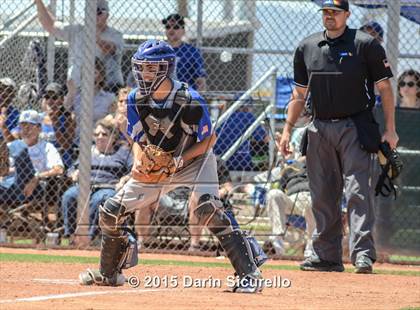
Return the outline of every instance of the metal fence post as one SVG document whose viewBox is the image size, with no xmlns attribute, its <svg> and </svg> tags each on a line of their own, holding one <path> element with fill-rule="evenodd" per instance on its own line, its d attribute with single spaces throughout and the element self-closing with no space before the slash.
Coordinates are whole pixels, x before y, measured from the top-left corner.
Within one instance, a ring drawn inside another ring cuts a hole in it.
<svg viewBox="0 0 420 310">
<path fill-rule="evenodd" d="M 387 30 L 387 39 L 386 48 L 388 60 L 390 64 L 394 74 L 397 78 L 398 72 L 399 43 L 400 25 L 399 27 L 401 5 L 400 0 L 387 0 Z M 396 86 L 397 80 L 396 78 L 391 81 L 394 91 L 394 100 L 396 100 L 397 96 Z"/>
<path fill-rule="evenodd" d="M 49 83 L 53 82 L 54 80 L 54 74 L 55 54 L 55 38 L 54 36 L 50 36 L 48 37 L 47 50 L 47 78 Z M 51 0 L 50 2 L 50 6 L 49 7 L 51 12 L 55 17 L 56 15 L 56 0 Z"/>
<path fill-rule="evenodd" d="M 90 190 L 91 166 L 91 156 L 92 134 L 93 130 L 92 117 L 93 111 L 92 104 L 94 96 L 94 81 L 95 67 L 94 69 L 96 41 L 95 43 L 96 31 L 96 0 L 86 0 L 84 30 L 84 55 L 81 73 L 82 79 L 82 98 L 81 105 L 82 105 L 80 138 L 79 167 L 79 184 L 80 188 L 78 204 L 78 226 L 76 232 L 77 235 L 87 235 L 88 229 L 88 214 Z"/>
</svg>

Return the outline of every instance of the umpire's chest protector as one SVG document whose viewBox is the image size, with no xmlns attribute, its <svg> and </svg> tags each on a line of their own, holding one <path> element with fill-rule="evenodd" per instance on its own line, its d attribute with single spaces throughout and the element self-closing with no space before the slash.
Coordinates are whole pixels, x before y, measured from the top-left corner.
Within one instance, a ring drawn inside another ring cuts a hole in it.
<svg viewBox="0 0 420 310">
<path fill-rule="evenodd" d="M 160 146 L 163 149 L 168 152 L 173 152 L 183 142 L 184 132 L 182 125 L 182 120 L 186 109 L 184 108 L 191 100 L 185 85 L 174 80 L 174 86 L 164 104 L 158 105 L 149 97 L 146 102 L 136 101 L 136 106 L 144 132 L 147 137 L 148 143 Z"/>
</svg>

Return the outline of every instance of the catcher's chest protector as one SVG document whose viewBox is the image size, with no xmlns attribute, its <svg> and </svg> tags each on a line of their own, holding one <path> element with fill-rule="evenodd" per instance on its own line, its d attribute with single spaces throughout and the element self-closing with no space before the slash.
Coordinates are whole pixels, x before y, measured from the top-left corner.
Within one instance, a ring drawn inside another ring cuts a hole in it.
<svg viewBox="0 0 420 310">
<path fill-rule="evenodd" d="M 174 82 L 174 86 L 165 103 L 162 108 L 158 106 L 149 98 L 147 102 L 143 103 L 137 102 L 137 110 L 145 133 L 150 144 L 158 145 L 164 150 L 168 152 L 175 151 L 179 145 L 183 143 L 184 131 L 181 124 L 183 113 L 182 105 L 190 103 L 190 98 L 187 93 L 185 84 L 175 81 Z"/>
</svg>

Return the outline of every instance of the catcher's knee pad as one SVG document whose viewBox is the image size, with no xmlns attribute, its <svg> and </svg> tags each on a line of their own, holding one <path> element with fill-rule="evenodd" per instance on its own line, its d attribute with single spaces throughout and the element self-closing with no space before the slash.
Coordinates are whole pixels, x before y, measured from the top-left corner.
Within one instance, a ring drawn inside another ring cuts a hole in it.
<svg viewBox="0 0 420 310">
<path fill-rule="evenodd" d="M 100 260 L 100 271 L 106 278 L 114 278 L 116 273 L 120 272 L 120 270 L 134 266 L 138 263 L 138 258 L 137 241 L 134 233 L 129 230 L 125 226 L 125 207 L 116 203 L 115 201 L 107 200 L 104 205 L 100 207 L 100 226 L 102 230 L 101 255 Z"/>
<path fill-rule="evenodd" d="M 223 209 L 223 205 L 221 201 L 217 198 L 209 194 L 205 194 L 200 197 L 198 202 L 198 206 L 194 212 L 198 220 L 198 224 L 201 226 L 206 226 L 213 234 L 218 235 L 228 233 L 233 231 L 232 224 L 229 217 L 225 213 Z"/>
<path fill-rule="evenodd" d="M 125 206 L 111 199 L 107 199 L 104 204 L 99 206 L 99 225 L 102 231 L 108 235 L 117 237 L 123 234 L 122 226 L 125 221 L 126 216 L 125 213 Z"/>
</svg>

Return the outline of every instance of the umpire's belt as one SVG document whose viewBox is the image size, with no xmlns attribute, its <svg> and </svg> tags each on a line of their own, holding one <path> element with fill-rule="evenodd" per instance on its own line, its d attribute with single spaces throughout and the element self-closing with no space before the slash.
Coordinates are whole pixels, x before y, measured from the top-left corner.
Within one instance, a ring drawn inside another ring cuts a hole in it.
<svg viewBox="0 0 420 310">
<path fill-rule="evenodd" d="M 333 118 L 327 119 L 315 118 L 318 120 L 323 122 L 332 123 L 338 122 L 344 120 L 348 118 L 349 117 L 343 117 L 341 118 Z"/>
</svg>

